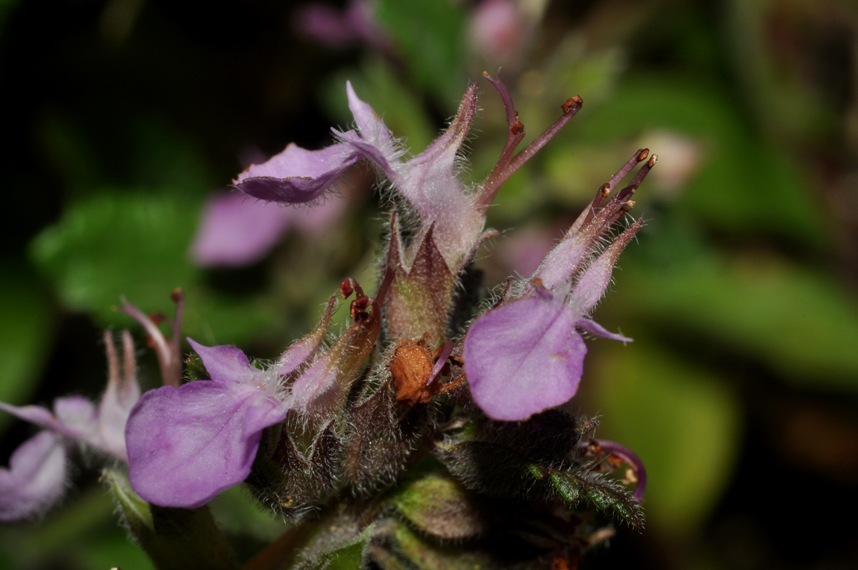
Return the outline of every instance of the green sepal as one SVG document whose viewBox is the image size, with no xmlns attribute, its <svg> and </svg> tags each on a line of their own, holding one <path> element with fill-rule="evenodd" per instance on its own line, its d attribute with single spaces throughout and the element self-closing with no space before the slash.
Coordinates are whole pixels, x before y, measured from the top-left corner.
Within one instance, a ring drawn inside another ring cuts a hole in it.
<svg viewBox="0 0 858 570">
<path fill-rule="evenodd" d="M 155 506 L 142 499 L 132 488 L 125 474 L 113 469 L 104 469 L 101 480 L 106 483 L 112 494 L 128 531 L 144 550 L 159 570 L 187 570 L 197 568 L 213 570 L 230 570 L 238 568 L 233 552 L 217 527 L 207 507 L 196 509 L 178 509 Z"/>
<path fill-rule="evenodd" d="M 407 338 L 411 339 L 426 338 L 430 345 L 440 344 L 447 336 L 449 314 L 453 303 L 456 280 L 434 241 L 432 227 L 428 230 L 419 244 L 411 243 L 405 249 L 400 236 L 401 229 L 398 218 L 395 212 L 391 218 L 389 241 L 387 245 L 386 268 L 395 272 L 385 305 L 385 316 L 388 335 L 394 339 Z M 408 260 L 409 254 L 414 256 Z"/>
<path fill-rule="evenodd" d="M 476 537 L 485 533 L 490 525 L 486 515 L 487 503 L 468 491 L 459 483 L 450 477 L 437 473 L 430 473 L 420 478 L 412 481 L 395 494 L 392 501 L 398 511 L 410 523 L 422 532 L 443 540 L 462 540 Z"/>
</svg>

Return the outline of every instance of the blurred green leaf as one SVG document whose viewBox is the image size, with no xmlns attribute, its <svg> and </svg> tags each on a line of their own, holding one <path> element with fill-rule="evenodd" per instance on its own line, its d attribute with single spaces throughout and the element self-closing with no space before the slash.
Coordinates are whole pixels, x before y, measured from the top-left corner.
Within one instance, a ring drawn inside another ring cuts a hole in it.
<svg viewBox="0 0 858 570">
<path fill-rule="evenodd" d="M 176 287 L 188 287 L 196 277 L 196 271 L 188 261 L 187 247 L 197 223 L 197 209 L 169 193 L 105 192 L 71 204 L 59 223 L 42 232 L 31 245 L 32 257 L 45 274 L 53 280 L 64 303 L 74 310 L 94 313 L 102 323 L 117 321 L 111 310 L 123 295 L 145 310 L 163 308 L 170 291 Z"/>
<path fill-rule="evenodd" d="M 724 379 L 674 358 L 643 342 L 636 342 L 632 347 L 612 350 L 612 355 L 621 357 L 599 359 L 594 376 L 599 380 L 593 388 L 597 400 L 593 405 L 604 413 L 599 435 L 619 442 L 638 453 L 646 468 L 648 481 L 644 503 L 648 518 L 656 527 L 669 527 L 672 532 L 693 533 L 727 484 L 734 463 L 741 431 L 739 407 Z"/>
<path fill-rule="evenodd" d="M 410 0 L 406 3 L 399 0 L 379 0 L 375 3 L 376 9 L 375 15 L 392 38 L 398 50 L 405 59 L 420 87 L 435 95 L 442 104 L 458 101 L 465 89 L 462 66 L 465 59 L 465 42 L 466 11 L 460 3 L 447 0 Z"/>
<path fill-rule="evenodd" d="M 659 268 L 625 265 L 614 304 L 628 315 L 636 315 L 674 331 L 688 331 L 702 343 L 713 340 L 739 355 L 759 361 L 785 378 L 818 389 L 839 389 L 858 390 L 858 353 L 854 349 L 858 336 L 858 308 L 854 299 L 833 280 L 823 274 L 768 254 L 748 252 L 725 260 L 718 257 L 699 258 L 696 262 L 670 264 Z"/>
</svg>

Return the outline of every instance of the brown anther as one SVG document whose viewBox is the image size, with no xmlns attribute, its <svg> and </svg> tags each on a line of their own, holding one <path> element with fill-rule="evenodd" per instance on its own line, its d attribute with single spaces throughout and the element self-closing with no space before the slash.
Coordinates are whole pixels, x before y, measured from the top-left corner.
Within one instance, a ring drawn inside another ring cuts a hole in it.
<svg viewBox="0 0 858 570">
<path fill-rule="evenodd" d="M 658 160 L 658 156 L 657 155 L 653 155 L 650 159 L 647 164 L 648 167 L 651 168 L 656 164 Z"/>
<path fill-rule="evenodd" d="M 363 322 L 369 319 L 369 315 L 366 309 L 370 304 L 370 299 L 363 295 L 357 297 L 351 302 L 350 309 L 350 314 L 354 322 Z"/>
<path fill-rule="evenodd" d="M 637 157 L 637 162 L 641 162 L 645 160 L 649 157 L 649 149 L 645 148 L 639 152 L 639 153 Z"/>
<path fill-rule="evenodd" d="M 518 119 L 518 114 L 516 114 L 516 118 L 514 123 L 510 128 L 511 134 L 515 136 L 522 134 L 525 130 L 523 123 Z"/>
<path fill-rule="evenodd" d="M 347 278 L 342 281 L 339 287 L 340 293 L 344 299 L 350 296 L 354 290 L 353 285 L 353 278 Z"/>
<path fill-rule="evenodd" d="M 184 300 L 184 294 L 182 289 L 180 288 L 175 288 L 171 293 L 171 299 L 174 303 L 178 303 Z"/>
<path fill-rule="evenodd" d="M 583 101 L 581 97 L 577 95 L 566 100 L 561 106 L 561 108 L 564 114 L 568 114 L 570 112 L 581 108 L 583 104 Z"/>
</svg>

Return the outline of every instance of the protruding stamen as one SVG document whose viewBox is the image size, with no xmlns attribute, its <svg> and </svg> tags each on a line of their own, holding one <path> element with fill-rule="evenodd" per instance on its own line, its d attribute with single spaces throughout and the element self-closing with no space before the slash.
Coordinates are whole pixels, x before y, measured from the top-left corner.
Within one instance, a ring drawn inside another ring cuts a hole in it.
<svg viewBox="0 0 858 570">
<path fill-rule="evenodd" d="M 426 382 L 427 386 L 431 385 L 442 370 L 446 364 L 447 360 L 452 352 L 454 345 L 451 340 L 445 340 L 445 341 L 441 348 L 436 361 L 434 365 L 429 378 Z"/>
<path fill-rule="evenodd" d="M 607 184 L 611 190 L 614 190 L 617 186 L 632 170 L 636 165 L 645 160 L 646 160 L 649 155 L 649 149 L 644 148 L 638 150 L 611 178 Z"/>
<path fill-rule="evenodd" d="M 117 310 L 134 318 L 145 330 L 156 354 L 161 372 L 163 384 L 176 387 L 180 384 L 181 371 L 180 332 L 183 309 L 183 296 L 178 289 L 171 294 L 176 305 L 176 314 L 171 324 L 172 338 L 168 341 L 154 320 L 124 298 L 122 300 L 122 305 Z"/>
<path fill-rule="evenodd" d="M 576 95 L 566 100 L 561 106 L 561 108 L 564 114 L 579 110 L 583 105 L 583 101 L 581 97 Z"/>
<path fill-rule="evenodd" d="M 490 205 L 501 185 L 513 174 L 537 153 L 575 116 L 583 104 L 583 100 L 578 96 L 573 96 L 562 105 L 563 115 L 527 146 L 514 156 L 509 156 L 514 147 L 510 147 L 511 140 L 508 140 L 500 159 L 494 169 L 481 188 L 477 197 L 476 207 L 484 211 Z M 517 147 L 520 138 L 514 142 Z"/>
<path fill-rule="evenodd" d="M 112 336 L 109 331 L 105 330 L 103 336 L 108 366 L 108 385 L 118 385 L 120 372 L 118 356 Z"/>
</svg>

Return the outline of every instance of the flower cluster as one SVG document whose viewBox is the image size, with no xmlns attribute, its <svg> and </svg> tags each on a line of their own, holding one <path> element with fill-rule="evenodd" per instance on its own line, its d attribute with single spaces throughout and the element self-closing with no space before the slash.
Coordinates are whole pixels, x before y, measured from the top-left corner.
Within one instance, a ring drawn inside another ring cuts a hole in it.
<svg viewBox="0 0 858 570">
<path fill-rule="evenodd" d="M 125 362 L 122 374 L 111 336 L 105 335 L 110 373 L 107 390 L 98 406 L 82 398 L 57 399 L 53 413 L 41 407 L 0 407 L 45 429 L 15 452 L 9 470 L 0 471 L 0 519 L 31 517 L 62 495 L 67 445 L 76 441 L 125 465 L 134 494 L 158 508 L 199 509 L 229 487 L 245 482 L 262 504 L 298 523 L 313 514 L 336 518 L 336 527 L 352 530 L 313 538 L 304 544 L 303 559 L 318 561 L 354 543 L 364 543 L 363 557 L 385 567 L 393 553 L 413 559 L 403 524 L 430 538 L 413 539 L 431 550 L 431 541 L 505 535 L 535 517 L 548 517 L 573 529 L 567 536 L 551 533 L 526 546 L 536 560 L 548 553 L 569 560 L 588 542 L 575 509 L 589 507 L 642 526 L 640 504 L 645 478 L 640 459 L 620 445 L 594 439 L 595 420 L 572 416 L 560 408 L 577 393 L 587 347 L 580 332 L 626 342 L 631 339 L 607 330 L 588 317 L 606 291 L 618 256 L 641 228 L 640 220 L 614 231 L 633 204 L 632 195 L 656 162 L 646 149 L 637 151 L 609 180 L 531 276 L 512 279 L 490 304 L 480 302 L 469 274 L 477 246 L 496 233 L 485 229 L 486 213 L 502 184 L 557 134 L 583 106 L 578 96 L 564 102 L 558 120 L 519 151 L 526 132 L 503 81 L 484 75 L 506 106 L 507 138 L 495 167 L 482 184 L 470 188 L 458 178 L 462 148 L 477 110 L 477 87 L 470 85 L 450 126 L 423 152 L 410 157 L 377 113 L 346 85 L 355 129 L 335 131 L 333 145 L 314 151 L 291 145 L 265 163 L 250 166 L 234 180 L 235 191 L 259 201 L 290 205 L 316 202 L 343 182 L 356 165 L 369 165 L 377 172 L 392 203 L 376 293 L 371 298 L 354 279 L 345 279 L 312 333 L 290 344 L 271 365 L 258 365 L 235 346 L 205 346 L 188 338 L 206 377 L 180 383 L 179 332 L 181 301 L 169 341 L 150 319 L 126 302 L 122 310 L 140 321 L 156 344 L 165 385 L 139 395 L 130 336 L 123 335 Z M 329 331 L 338 296 L 349 301 L 350 324 L 333 338 Z M 488 524 L 498 514 L 482 504 L 493 495 L 514 501 L 500 528 Z M 252 237 L 241 255 L 269 243 Z M 629 466 L 624 480 L 612 473 L 622 464 Z M 196 243 L 217 258 L 217 247 Z M 544 503 L 564 507 L 546 511 Z M 398 492 L 378 493 L 397 485 Z"/>
</svg>

